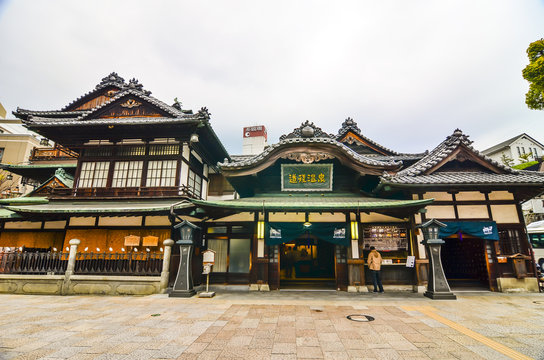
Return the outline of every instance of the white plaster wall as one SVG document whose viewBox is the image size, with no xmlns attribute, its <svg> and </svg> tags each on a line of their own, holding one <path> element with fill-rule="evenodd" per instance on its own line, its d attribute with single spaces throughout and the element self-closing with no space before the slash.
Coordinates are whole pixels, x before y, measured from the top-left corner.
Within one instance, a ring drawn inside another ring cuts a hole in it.
<svg viewBox="0 0 544 360">
<path fill-rule="evenodd" d="M 100 217 L 99 220 L 98 225 L 101 226 L 141 226 L 142 222 L 142 216 L 138 216 L 134 217 Z"/>
<path fill-rule="evenodd" d="M 345 214 L 341 213 L 321 213 L 323 214 L 315 213 L 309 213 L 309 221 L 312 222 L 345 222 L 346 218 Z"/>
<path fill-rule="evenodd" d="M 519 219 L 517 211 L 516 205 L 512 204 L 513 205 L 491 205 L 491 211 L 493 216 L 493 220 L 499 223 L 519 223 Z"/>
<path fill-rule="evenodd" d="M 298 213 L 270 213 L 269 216 L 269 221 L 272 222 L 305 222 L 305 214 L 300 212 Z M 345 217 L 344 220 L 345 222 Z"/>
<path fill-rule="evenodd" d="M 66 226 L 67 221 L 46 221 L 44 224 L 44 229 L 64 229 Z"/>
<path fill-rule="evenodd" d="M 377 213 L 370 212 L 372 213 L 368 214 L 361 214 L 361 223 L 380 222 L 404 222 L 408 220 L 406 219 L 397 218 Z"/>
<path fill-rule="evenodd" d="M 471 218 L 478 219 L 489 218 L 489 216 L 486 205 L 457 205 L 458 214 L 460 219 L 473 219 Z"/>
<path fill-rule="evenodd" d="M 457 201 L 485 201 L 485 194 L 482 193 L 477 191 L 472 191 L 468 192 L 460 192 L 455 195 Z"/>
<path fill-rule="evenodd" d="M 24 221 L 20 222 L 6 222 L 4 226 L 5 229 L 40 229 L 42 225 L 42 222 L 37 222 Z"/>
<path fill-rule="evenodd" d="M 427 206 L 426 209 L 427 209 L 426 218 L 429 219 L 433 218 L 440 219 L 455 219 L 455 212 L 453 206 L 448 205 L 446 206 Z"/>
<path fill-rule="evenodd" d="M 513 194 L 507 191 L 493 191 L 488 195 L 490 200 L 513 200 L 514 198 Z"/>
<path fill-rule="evenodd" d="M 145 219 L 145 226 L 170 226 L 171 224 L 168 218 L 168 216 L 146 216 Z"/>
<path fill-rule="evenodd" d="M 529 157 L 529 161 L 533 161 L 537 159 L 536 158 L 534 153 L 534 149 L 536 148 L 537 156 L 541 158 L 544 154 L 544 148 L 543 148 L 534 142 L 524 137 L 523 137 L 513 142 L 510 146 L 512 157 L 515 161 L 515 165 L 520 163 L 517 147 L 519 147 L 522 154 L 523 154 L 523 148 L 525 151 L 525 153 L 533 152 L 533 156 Z"/>
<path fill-rule="evenodd" d="M 452 201 L 452 195 L 446 192 L 427 192 L 423 194 L 423 198 L 426 199 L 430 199 L 432 198 L 439 201 Z"/>
<path fill-rule="evenodd" d="M 214 220 L 214 222 L 253 222 L 254 220 L 254 215 L 253 213 L 245 212 L 246 213 L 241 213 L 221 218 Z"/>
<path fill-rule="evenodd" d="M 72 226 L 94 226 L 95 224 L 95 217 L 71 217 L 69 221 L 69 225 Z"/>
</svg>

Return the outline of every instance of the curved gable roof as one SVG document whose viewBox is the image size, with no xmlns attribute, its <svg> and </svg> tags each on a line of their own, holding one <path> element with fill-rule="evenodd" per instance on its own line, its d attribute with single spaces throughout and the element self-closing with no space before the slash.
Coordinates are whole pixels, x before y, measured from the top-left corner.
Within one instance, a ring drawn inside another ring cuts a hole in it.
<svg viewBox="0 0 544 360">
<path fill-rule="evenodd" d="M 343 143 L 339 142 L 332 136 L 323 132 L 312 123 L 307 121 L 288 135 L 283 135 L 278 143 L 268 146 L 261 154 L 250 157 L 242 157 L 239 161 L 218 163 L 219 166 L 226 176 L 241 176 L 254 174 L 272 165 L 277 160 L 281 158 L 294 160 L 299 162 L 308 163 L 318 162 L 322 160 L 336 158 L 346 166 L 366 174 L 380 175 L 385 171 L 396 171 L 402 166 L 402 162 L 390 160 L 382 161 L 358 154 Z"/>
</svg>

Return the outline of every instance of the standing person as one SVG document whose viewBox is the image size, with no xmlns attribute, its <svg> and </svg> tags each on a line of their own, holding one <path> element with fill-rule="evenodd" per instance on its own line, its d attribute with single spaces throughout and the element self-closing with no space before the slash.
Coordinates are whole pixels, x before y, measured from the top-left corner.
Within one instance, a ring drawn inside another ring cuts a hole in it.
<svg viewBox="0 0 544 360">
<path fill-rule="evenodd" d="M 378 287 L 380 294 L 384 292 L 383 286 L 382 286 L 380 270 L 381 270 L 382 258 L 379 252 L 375 250 L 375 246 L 371 246 L 370 251 L 367 262 L 369 270 L 370 270 L 373 284 L 374 288 L 373 292 L 378 292 Z"/>
</svg>

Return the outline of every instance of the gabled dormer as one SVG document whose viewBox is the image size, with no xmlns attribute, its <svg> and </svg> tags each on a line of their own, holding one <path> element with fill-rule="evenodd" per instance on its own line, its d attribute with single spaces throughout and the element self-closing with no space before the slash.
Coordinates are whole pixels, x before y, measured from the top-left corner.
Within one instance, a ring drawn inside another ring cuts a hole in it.
<svg viewBox="0 0 544 360">
<path fill-rule="evenodd" d="M 437 190 L 453 192 L 467 188 L 488 191 L 495 189 L 508 189 L 514 191 L 515 188 L 523 188 L 523 194 L 519 195 L 520 199 L 533 196 L 539 192 L 544 182 L 544 176 L 537 173 L 516 170 L 499 163 L 484 155 L 472 147 L 472 142 L 461 130 L 457 129 L 452 134 L 420 160 L 395 174 L 385 174 L 381 176 L 380 184 L 376 192 L 386 191 L 385 192 L 411 188 L 429 191 Z"/>
<path fill-rule="evenodd" d="M 78 117 L 76 120 L 83 121 L 101 119 L 130 118 L 137 117 L 160 117 L 173 118 L 184 115 L 181 111 L 157 99 L 151 97 L 140 91 L 133 89 L 127 89 L 119 92 L 109 100 L 101 105 L 93 109 L 89 112 Z"/>
<path fill-rule="evenodd" d="M 77 98 L 62 109 L 62 111 L 81 111 L 93 109 L 109 101 L 121 90 L 126 87 L 125 80 L 115 72 L 113 72 L 102 79 L 100 83 L 96 85 L 95 89 Z"/>
</svg>

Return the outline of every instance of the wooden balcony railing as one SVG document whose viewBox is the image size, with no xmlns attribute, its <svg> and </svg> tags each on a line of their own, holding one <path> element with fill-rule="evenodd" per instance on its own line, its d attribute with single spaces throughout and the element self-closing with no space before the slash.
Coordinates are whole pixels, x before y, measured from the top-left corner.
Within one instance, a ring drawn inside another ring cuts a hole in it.
<svg viewBox="0 0 544 360">
<path fill-rule="evenodd" d="M 123 188 L 77 188 L 73 189 L 61 188 L 56 188 L 52 189 L 51 196 L 60 198 L 69 197 L 105 198 L 132 197 L 142 198 L 165 197 L 173 197 L 184 196 L 192 198 L 201 199 L 200 195 L 194 192 L 194 190 L 186 186 L 176 186 L 174 187 L 145 187 Z"/>
<path fill-rule="evenodd" d="M 77 159 L 78 155 L 77 153 L 71 150 L 60 145 L 56 145 L 52 148 L 34 148 L 29 158 L 30 162 L 35 161 L 58 160 L 70 160 Z"/>
</svg>

